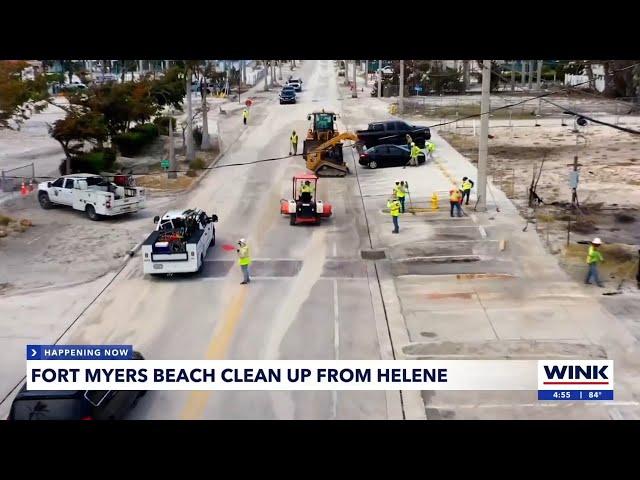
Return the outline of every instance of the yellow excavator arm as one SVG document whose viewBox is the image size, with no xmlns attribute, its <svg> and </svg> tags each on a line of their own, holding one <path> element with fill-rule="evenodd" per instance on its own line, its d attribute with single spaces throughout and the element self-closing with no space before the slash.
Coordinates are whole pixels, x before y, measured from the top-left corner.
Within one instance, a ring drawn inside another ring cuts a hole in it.
<svg viewBox="0 0 640 480">
<path fill-rule="evenodd" d="M 358 137 L 354 134 L 349 132 L 345 132 L 334 137 L 322 144 L 314 148 L 311 153 L 317 153 L 321 151 L 325 150 L 339 143 L 343 140 L 351 140 L 355 142 L 358 141 Z"/>
<path fill-rule="evenodd" d="M 359 139 L 356 134 L 346 132 L 336 136 L 312 149 L 307 153 L 306 160 L 307 168 L 319 176 L 345 176 L 349 170 L 347 166 L 342 160 L 342 156 L 341 143 L 344 140 L 351 140 L 355 142 Z M 336 157 L 335 151 L 336 147 L 340 149 Z"/>
</svg>

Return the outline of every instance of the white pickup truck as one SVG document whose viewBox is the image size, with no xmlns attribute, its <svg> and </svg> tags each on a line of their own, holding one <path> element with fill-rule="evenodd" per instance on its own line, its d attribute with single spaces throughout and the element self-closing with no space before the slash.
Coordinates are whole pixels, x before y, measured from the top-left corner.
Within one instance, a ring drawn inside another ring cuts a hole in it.
<svg viewBox="0 0 640 480">
<path fill-rule="evenodd" d="M 215 228 L 213 224 L 218 221 L 217 215 L 208 216 L 202 209 L 188 209 L 183 211 L 179 210 L 168 211 L 162 217 L 156 216 L 154 220 L 156 228 L 143 243 L 141 249 L 144 274 L 166 274 L 196 272 L 200 272 L 209 248 L 215 244 Z"/>
<path fill-rule="evenodd" d="M 77 210 L 84 211 L 91 220 L 97 220 L 102 216 L 113 216 L 128 213 L 132 213 L 146 207 L 145 188 L 131 186 L 127 184 L 119 185 L 106 179 L 102 176 L 91 174 L 75 174 L 61 177 L 52 182 L 43 182 L 38 185 L 38 200 L 43 209 L 48 209 L 55 205 L 64 205 L 71 206 Z M 127 176 L 115 176 L 119 183 L 125 183 Z"/>
</svg>

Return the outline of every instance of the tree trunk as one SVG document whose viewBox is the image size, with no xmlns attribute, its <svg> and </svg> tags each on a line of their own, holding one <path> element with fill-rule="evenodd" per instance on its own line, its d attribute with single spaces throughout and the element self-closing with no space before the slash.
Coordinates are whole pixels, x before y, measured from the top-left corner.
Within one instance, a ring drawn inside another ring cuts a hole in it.
<svg viewBox="0 0 640 480">
<path fill-rule="evenodd" d="M 124 83 L 125 81 L 125 77 L 126 71 L 125 66 L 125 62 L 124 60 L 120 60 L 121 70 L 121 82 Z"/>
</svg>

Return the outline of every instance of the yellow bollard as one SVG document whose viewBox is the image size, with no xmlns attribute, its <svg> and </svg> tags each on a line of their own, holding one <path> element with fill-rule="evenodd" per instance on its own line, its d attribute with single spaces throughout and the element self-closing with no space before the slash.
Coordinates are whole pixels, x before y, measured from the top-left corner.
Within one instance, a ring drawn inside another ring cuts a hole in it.
<svg viewBox="0 0 640 480">
<path fill-rule="evenodd" d="M 438 210 L 439 208 L 438 202 L 439 204 L 438 196 L 436 192 L 434 192 L 431 198 L 431 207 L 433 211 Z"/>
</svg>

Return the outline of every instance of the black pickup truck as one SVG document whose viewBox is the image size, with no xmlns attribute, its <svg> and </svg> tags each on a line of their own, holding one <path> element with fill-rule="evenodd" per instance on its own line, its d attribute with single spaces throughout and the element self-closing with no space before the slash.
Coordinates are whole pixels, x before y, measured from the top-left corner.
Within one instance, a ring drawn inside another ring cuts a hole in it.
<svg viewBox="0 0 640 480">
<path fill-rule="evenodd" d="M 409 134 L 418 147 L 424 148 L 425 142 L 431 138 L 429 127 L 423 127 L 411 125 L 403 121 L 392 120 L 392 121 L 375 122 L 369 124 L 367 130 L 361 130 L 355 131 L 360 143 L 364 144 L 368 148 L 381 144 L 391 144 L 402 145 L 406 144 L 406 135 Z"/>
</svg>

